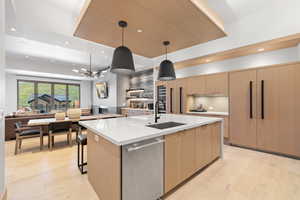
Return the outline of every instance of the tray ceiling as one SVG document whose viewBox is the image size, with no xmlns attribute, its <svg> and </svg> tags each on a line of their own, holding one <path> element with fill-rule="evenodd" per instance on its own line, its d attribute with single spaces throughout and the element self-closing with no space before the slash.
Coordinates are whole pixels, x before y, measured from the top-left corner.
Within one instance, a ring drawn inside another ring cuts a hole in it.
<svg viewBox="0 0 300 200">
<path fill-rule="evenodd" d="M 106 0 L 88 0 L 78 20 L 78 24 L 74 33 L 74 36 L 113 47 L 118 47 L 121 43 L 121 30 L 117 24 L 119 20 L 125 20 L 129 23 L 125 33 L 125 45 L 129 47 L 135 54 L 141 55 L 147 57 L 156 57 L 162 55 L 165 51 L 162 43 L 165 39 L 171 41 L 169 52 L 175 51 L 220 38 L 226 35 L 221 21 L 217 15 L 208 7 L 204 0 L 163 0 Z M 142 32 L 137 31 L 142 29 Z"/>
</svg>

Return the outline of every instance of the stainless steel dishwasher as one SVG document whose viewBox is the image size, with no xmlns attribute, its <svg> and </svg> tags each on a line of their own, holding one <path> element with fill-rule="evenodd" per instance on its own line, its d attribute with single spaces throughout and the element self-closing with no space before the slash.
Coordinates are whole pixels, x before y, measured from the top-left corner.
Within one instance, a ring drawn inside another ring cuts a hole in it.
<svg viewBox="0 0 300 200">
<path fill-rule="evenodd" d="M 163 195 L 163 172 L 164 168 L 163 155 L 164 140 L 163 137 L 158 137 L 160 138 L 151 139 L 137 143 L 132 144 L 128 145 L 122 147 L 122 200 L 155 200 L 159 198 Z"/>
</svg>

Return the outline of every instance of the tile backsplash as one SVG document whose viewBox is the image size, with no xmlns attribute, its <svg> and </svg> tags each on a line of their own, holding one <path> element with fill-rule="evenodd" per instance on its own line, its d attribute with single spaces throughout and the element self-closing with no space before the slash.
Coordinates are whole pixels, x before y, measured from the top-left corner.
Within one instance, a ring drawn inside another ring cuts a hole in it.
<svg viewBox="0 0 300 200">
<path fill-rule="evenodd" d="M 229 102 L 228 97 L 200 97 L 190 96 L 188 102 L 188 109 L 194 109 L 198 108 L 201 103 L 205 109 L 209 111 L 222 112 L 228 112 L 229 110 Z"/>
</svg>

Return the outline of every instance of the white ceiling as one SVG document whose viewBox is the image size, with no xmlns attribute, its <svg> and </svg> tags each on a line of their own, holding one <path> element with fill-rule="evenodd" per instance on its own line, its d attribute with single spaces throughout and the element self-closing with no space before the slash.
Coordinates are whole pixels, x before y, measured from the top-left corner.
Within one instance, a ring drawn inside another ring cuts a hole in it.
<svg viewBox="0 0 300 200">
<path fill-rule="evenodd" d="M 57 65 L 67 69 L 63 74 L 77 76 L 71 69 L 78 69 L 89 66 L 90 63 L 89 54 L 92 54 L 92 68 L 104 68 L 110 65 L 114 49 L 110 47 L 80 39 L 72 36 L 75 25 L 75 21 L 79 14 L 84 0 L 6 0 L 6 51 L 7 69 L 19 69 L 23 67 L 25 71 L 31 70 L 30 65 L 34 66 L 38 65 L 45 66 L 49 69 L 55 69 Z M 135 66 L 138 71 L 154 65 L 152 60 L 138 55 L 134 55 Z M 35 69 L 41 72 L 46 72 L 44 66 L 39 69 Z M 8 70 L 11 73 L 15 70 Z"/>
<path fill-rule="evenodd" d="M 77 75 L 71 72 L 67 74 L 71 69 L 89 65 L 89 53 L 93 54 L 93 66 L 101 68 L 110 65 L 114 49 L 110 47 L 83 40 L 72 36 L 75 26 L 76 21 L 85 0 L 6 0 L 6 22 L 7 38 L 6 42 L 7 50 L 7 66 L 10 70 L 15 69 L 21 70 L 23 66 L 26 71 L 30 70 L 30 65 L 36 66 L 41 65 L 54 69 L 59 65 L 66 69 L 66 75 Z M 290 5 L 286 1 L 278 0 L 207 0 L 209 4 L 221 17 L 225 23 L 225 32 L 234 23 L 240 21 L 244 18 L 262 10 L 267 10 L 276 4 L 283 4 Z M 159 61 L 161 57 L 150 59 L 138 55 L 134 55 L 134 59 L 137 71 L 151 67 Z M 181 50 L 171 54 L 177 61 L 189 58 L 190 54 L 183 53 L 190 51 Z M 212 43 L 214 47 L 220 40 L 205 43 L 203 47 Z M 200 55 L 202 52 L 194 50 L 192 56 Z M 40 69 L 32 68 L 47 73 L 42 66 Z M 219 45 L 227 44 L 229 42 L 221 42 Z M 286 0 L 291 2 L 300 0 Z M 11 31 L 13 27 L 17 31 Z M 267 17 L 268 12 L 264 13 Z"/>
</svg>

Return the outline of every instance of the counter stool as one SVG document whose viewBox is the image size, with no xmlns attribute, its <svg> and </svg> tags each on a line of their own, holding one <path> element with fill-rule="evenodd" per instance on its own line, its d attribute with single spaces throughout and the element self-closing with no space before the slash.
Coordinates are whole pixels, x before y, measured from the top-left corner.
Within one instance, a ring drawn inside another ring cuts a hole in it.
<svg viewBox="0 0 300 200">
<path fill-rule="evenodd" d="M 87 170 L 84 171 L 84 166 L 87 165 L 87 162 L 84 162 L 84 146 L 88 145 L 87 144 L 87 136 L 82 134 L 79 134 L 77 137 L 78 150 L 77 151 L 77 164 L 79 169 L 81 173 L 82 174 L 86 174 L 87 172 Z M 80 150 L 81 147 L 81 152 Z"/>
</svg>

